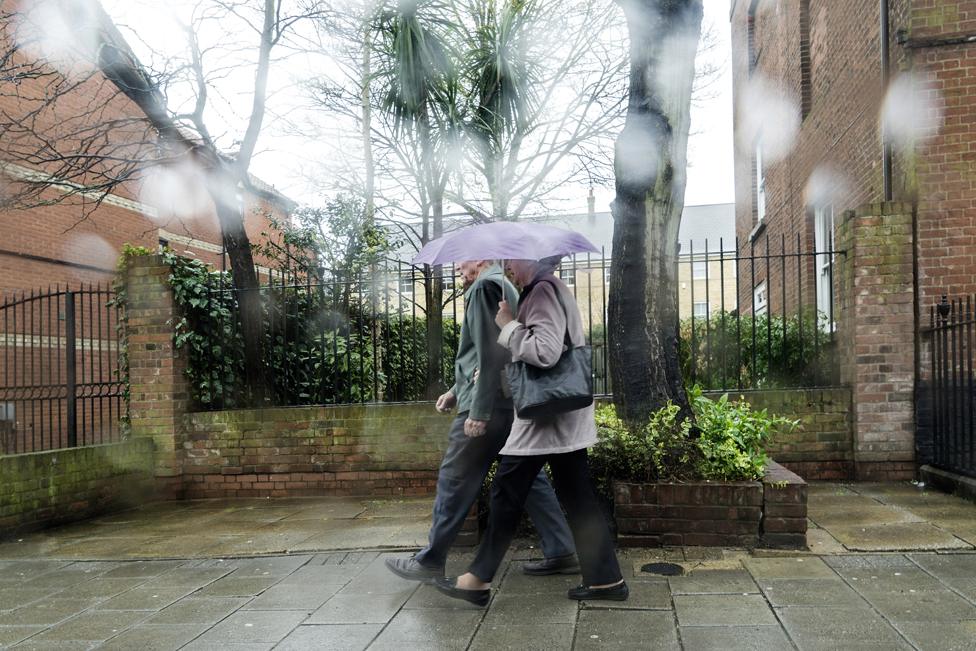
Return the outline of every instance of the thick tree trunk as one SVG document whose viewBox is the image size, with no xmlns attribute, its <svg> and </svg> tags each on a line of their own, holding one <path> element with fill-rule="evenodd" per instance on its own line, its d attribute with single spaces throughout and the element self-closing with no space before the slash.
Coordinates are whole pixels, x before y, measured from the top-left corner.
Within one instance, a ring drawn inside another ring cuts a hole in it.
<svg viewBox="0 0 976 651">
<path fill-rule="evenodd" d="M 678 230 L 683 206 L 691 95 L 695 57 L 702 19 L 702 0 L 620 0 L 628 20 L 631 58 L 628 115 L 615 149 L 616 198 L 613 204 L 614 229 L 608 309 L 610 372 L 615 404 L 622 417 L 631 422 L 642 422 L 654 411 L 671 401 L 689 413 L 678 357 L 679 343 L 677 297 Z"/>
</svg>

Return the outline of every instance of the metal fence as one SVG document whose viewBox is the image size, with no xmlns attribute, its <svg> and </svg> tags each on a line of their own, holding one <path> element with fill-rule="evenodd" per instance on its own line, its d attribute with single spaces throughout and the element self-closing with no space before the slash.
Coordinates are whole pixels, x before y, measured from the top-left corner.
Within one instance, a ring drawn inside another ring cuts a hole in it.
<svg viewBox="0 0 976 651">
<path fill-rule="evenodd" d="M 13 454 L 109 442 L 120 439 L 121 423 L 126 412 L 124 379 L 119 368 L 120 309 L 113 305 L 113 292 L 108 288 L 90 285 L 74 290 L 63 288 L 26 292 L 7 297 L 0 306 L 0 453 Z"/>
<path fill-rule="evenodd" d="M 930 308 L 930 334 L 932 347 L 931 406 L 931 428 L 933 444 L 933 465 L 976 478 L 976 399 L 976 377 L 974 373 L 974 346 L 976 342 L 976 320 L 973 308 L 975 296 L 950 301 L 944 296 L 939 304 Z"/>
<path fill-rule="evenodd" d="M 324 278 L 282 270 L 264 273 L 260 291 L 264 308 L 264 366 L 268 371 L 268 403 L 280 405 L 349 403 L 381 401 L 409 401 L 433 397 L 453 384 L 453 362 L 464 312 L 463 292 L 452 268 L 418 268 L 399 261 L 387 261 L 354 278 Z M 681 356 L 686 379 L 707 389 L 742 389 L 777 386 L 826 386 L 835 383 L 833 295 L 828 298 L 826 311 L 819 311 L 810 273 L 841 252 L 802 250 L 798 239 L 794 250 L 788 250 L 783 240 L 781 249 L 757 251 L 755 246 L 730 248 L 690 242 L 682 250 L 678 265 Z M 190 360 L 196 377 L 194 395 L 198 407 L 221 410 L 255 403 L 255 398 L 242 381 L 243 351 L 236 313 L 239 292 L 230 286 L 226 274 L 213 273 L 206 289 L 208 310 L 190 326 L 208 334 L 207 343 Z M 610 259 L 603 254 L 567 257 L 557 272 L 570 288 L 579 306 L 586 336 L 593 349 L 594 389 L 597 394 L 610 394 L 606 321 Z M 779 293 L 780 301 L 767 297 L 761 305 L 753 288 L 760 284 Z M 428 337 L 431 312 L 442 316 L 442 334 Z"/>
</svg>

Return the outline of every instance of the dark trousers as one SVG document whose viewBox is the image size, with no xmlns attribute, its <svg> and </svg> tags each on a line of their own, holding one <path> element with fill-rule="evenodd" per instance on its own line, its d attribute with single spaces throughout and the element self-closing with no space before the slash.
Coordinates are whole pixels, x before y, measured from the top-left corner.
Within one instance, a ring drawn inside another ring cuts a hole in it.
<svg viewBox="0 0 976 651">
<path fill-rule="evenodd" d="M 486 434 L 478 437 L 467 437 L 464 433 L 464 423 L 467 418 L 468 412 L 459 413 L 453 422 L 449 435 L 449 445 L 440 466 L 428 545 L 414 556 L 418 562 L 428 567 L 444 567 L 448 553 L 471 507 L 477 499 L 484 479 L 509 435 L 513 420 L 513 409 L 495 409 L 488 423 Z M 552 486 L 540 467 L 530 483 L 526 509 L 540 537 L 543 553 L 548 558 L 574 554 L 572 534 L 560 507 Z"/>
<path fill-rule="evenodd" d="M 588 466 L 586 449 L 566 453 L 536 456 L 502 456 L 492 486 L 488 529 L 469 571 L 482 581 L 491 582 L 510 545 L 518 525 L 524 503 L 534 480 L 545 463 L 549 463 L 557 496 L 566 510 L 577 550 L 584 586 L 611 584 L 620 581 L 622 577 L 609 528 L 592 487 Z"/>
</svg>

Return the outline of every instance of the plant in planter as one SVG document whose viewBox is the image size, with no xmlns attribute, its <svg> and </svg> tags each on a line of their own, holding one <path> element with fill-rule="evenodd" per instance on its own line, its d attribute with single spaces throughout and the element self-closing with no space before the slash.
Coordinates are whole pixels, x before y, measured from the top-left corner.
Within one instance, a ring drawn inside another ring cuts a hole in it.
<svg viewBox="0 0 976 651">
<path fill-rule="evenodd" d="M 775 433 L 795 428 L 798 422 L 770 414 L 765 410 L 753 410 L 744 400 L 732 401 L 726 394 L 714 401 L 693 388 L 689 393 L 693 417 L 681 420 L 677 406 L 670 404 L 654 413 L 640 428 L 628 427 L 609 405 L 597 409 L 599 441 L 590 454 L 595 483 L 603 494 L 613 498 L 620 543 L 633 545 L 688 544 L 753 546 L 759 542 L 764 532 L 762 525 L 766 486 L 762 481 L 775 466 L 777 486 L 784 480 L 804 489 L 784 489 L 770 499 L 792 503 L 805 497 L 805 486 L 799 478 L 770 461 L 764 449 Z M 805 509 L 787 508 L 791 521 L 775 525 L 793 536 L 778 541 L 800 544 L 805 526 Z"/>
</svg>

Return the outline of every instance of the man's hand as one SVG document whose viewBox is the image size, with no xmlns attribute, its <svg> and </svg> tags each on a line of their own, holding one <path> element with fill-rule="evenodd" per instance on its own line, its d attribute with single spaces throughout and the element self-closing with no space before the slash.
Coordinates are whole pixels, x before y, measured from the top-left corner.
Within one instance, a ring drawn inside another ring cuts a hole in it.
<svg viewBox="0 0 976 651">
<path fill-rule="evenodd" d="M 506 300 L 499 301 L 499 309 L 495 318 L 495 322 L 499 328 L 504 328 L 509 323 L 514 320 L 514 316 L 511 311 L 510 307 Z"/>
<path fill-rule="evenodd" d="M 467 437 L 477 437 L 482 436 L 486 433 L 488 421 L 467 418 L 464 424 L 464 432 Z"/>
<path fill-rule="evenodd" d="M 449 413 L 456 405 L 456 396 L 450 391 L 440 395 L 436 402 L 435 409 L 441 413 Z"/>
</svg>

